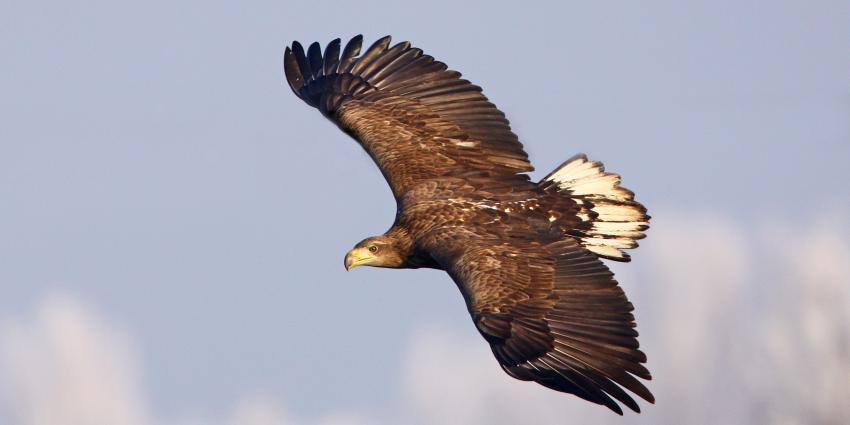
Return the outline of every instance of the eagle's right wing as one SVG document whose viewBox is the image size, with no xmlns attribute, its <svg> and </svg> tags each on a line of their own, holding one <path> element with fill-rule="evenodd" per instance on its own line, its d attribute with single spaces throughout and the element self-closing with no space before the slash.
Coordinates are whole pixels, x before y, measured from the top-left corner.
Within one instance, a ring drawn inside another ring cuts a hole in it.
<svg viewBox="0 0 850 425">
<path fill-rule="evenodd" d="M 442 228 L 422 238 L 421 245 L 451 276 L 462 292 L 475 325 L 491 346 L 493 353 L 507 373 L 518 379 L 535 381 L 552 389 L 573 394 L 622 414 L 621 408 L 612 397 L 639 413 L 639 406 L 620 386 L 653 403 L 654 396 L 635 376 L 648 380 L 652 377 L 644 365 L 647 356 L 639 350 L 632 306 L 608 269 L 598 258 L 571 238 L 548 244 L 538 243 L 534 234 L 515 229 L 492 229 L 490 234 L 484 234 L 482 228 Z"/>
<path fill-rule="evenodd" d="M 320 111 L 358 141 L 378 165 L 397 199 L 421 181 L 437 177 L 469 175 L 473 173 L 498 179 L 533 170 L 523 149 L 504 116 L 481 92 L 481 88 L 460 77 L 460 73 L 448 70 L 446 66 L 406 42 L 389 47 L 390 37 L 381 38 L 359 57 L 362 35 L 348 42 L 340 56 L 340 39 L 330 42 L 323 54 L 318 43 L 312 43 L 306 52 L 298 42 L 286 49 L 284 60 L 285 73 L 290 86 L 297 96 Z"/>
</svg>

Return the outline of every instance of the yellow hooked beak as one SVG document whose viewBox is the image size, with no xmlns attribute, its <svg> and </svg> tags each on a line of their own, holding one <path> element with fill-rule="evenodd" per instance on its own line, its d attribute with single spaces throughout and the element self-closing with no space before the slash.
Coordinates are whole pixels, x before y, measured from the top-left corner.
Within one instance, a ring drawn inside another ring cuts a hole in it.
<svg viewBox="0 0 850 425">
<path fill-rule="evenodd" d="M 344 264 L 347 271 L 355 267 L 362 265 L 367 264 L 375 258 L 369 250 L 365 248 L 355 248 L 348 252 L 345 257 Z"/>
</svg>

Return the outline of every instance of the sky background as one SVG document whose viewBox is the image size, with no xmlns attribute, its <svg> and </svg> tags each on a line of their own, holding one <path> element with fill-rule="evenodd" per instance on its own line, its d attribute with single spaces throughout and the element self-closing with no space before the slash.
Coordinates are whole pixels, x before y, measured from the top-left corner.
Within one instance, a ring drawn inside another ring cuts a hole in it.
<svg viewBox="0 0 850 425">
<path fill-rule="evenodd" d="M 5 0 L 0 9 L 0 423 L 16 425 L 127 425 L 228 424 L 270 425 L 602 423 L 850 423 L 850 188 L 846 175 L 850 151 L 850 3 L 845 1 L 581 2 L 524 2 L 507 6 L 484 2 L 254 2 L 148 1 L 32 2 Z M 601 407 L 505 376 L 473 326 L 455 285 L 443 272 L 360 269 L 345 273 L 342 257 L 359 239 L 386 231 L 395 216 L 393 197 L 378 171 L 358 146 L 291 93 L 282 76 L 282 50 L 293 40 L 323 42 L 363 33 L 367 44 L 386 34 L 412 42 L 479 85 L 507 115 L 541 176 L 579 151 L 621 175 L 654 219 L 631 264 L 612 266 L 633 302 L 657 402 L 621 419 Z"/>
</svg>

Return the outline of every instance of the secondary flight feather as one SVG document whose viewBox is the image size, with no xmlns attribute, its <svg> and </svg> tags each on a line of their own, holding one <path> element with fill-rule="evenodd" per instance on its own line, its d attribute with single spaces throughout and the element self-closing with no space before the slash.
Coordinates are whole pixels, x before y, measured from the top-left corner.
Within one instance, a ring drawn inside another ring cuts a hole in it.
<svg viewBox="0 0 850 425">
<path fill-rule="evenodd" d="M 381 38 L 361 54 L 362 36 L 353 37 L 343 48 L 338 38 L 323 49 L 315 42 L 305 50 L 297 41 L 284 51 L 285 76 L 294 93 L 350 135 L 364 148 L 385 176 L 399 206 L 395 222 L 385 234 L 360 241 L 345 257 L 345 267 L 432 268 L 445 270 L 459 287 L 476 327 L 488 343 L 502 368 L 512 377 L 535 382 L 558 391 L 570 393 L 623 414 L 618 401 L 636 412 L 641 411 L 632 394 L 654 403 L 653 395 L 638 378 L 650 380 L 645 354 L 639 348 L 631 304 L 602 260 L 630 261 L 625 249 L 635 248 L 649 225 L 649 217 L 632 192 L 620 186 L 620 177 L 582 155 L 572 157 L 539 182 L 532 182 L 526 173 L 534 169 L 504 114 L 483 95 L 481 89 L 406 41 L 390 46 L 390 36 Z"/>
</svg>

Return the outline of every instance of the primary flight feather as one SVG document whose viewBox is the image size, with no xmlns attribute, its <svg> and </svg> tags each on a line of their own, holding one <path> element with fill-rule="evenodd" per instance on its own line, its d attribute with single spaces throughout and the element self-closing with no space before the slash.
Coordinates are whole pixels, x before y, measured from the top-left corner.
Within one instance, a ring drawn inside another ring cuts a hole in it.
<svg viewBox="0 0 850 425">
<path fill-rule="evenodd" d="M 391 47 L 388 35 L 361 53 L 362 36 L 356 36 L 342 48 L 339 38 L 329 43 L 323 52 L 316 42 L 305 51 L 297 41 L 285 51 L 284 66 L 287 80 L 294 93 L 358 141 L 379 167 L 397 200 L 396 222 L 384 235 L 367 238 L 356 245 L 345 257 L 345 267 L 433 268 L 445 270 L 459 287 L 477 329 L 490 345 L 502 368 L 514 378 L 537 382 L 552 389 L 573 394 L 622 414 L 618 401 L 639 413 L 639 407 L 626 390 L 652 403 L 655 398 L 638 378 L 651 380 L 644 353 L 639 350 L 631 304 L 602 260 L 630 261 L 624 249 L 636 247 L 648 227 L 649 217 L 632 192 L 620 186 L 620 177 L 582 155 L 575 155 L 539 182 L 532 182 L 526 173 L 534 169 L 503 113 L 482 94 L 481 88 L 461 78 L 461 74 L 404 41 Z"/>
</svg>

